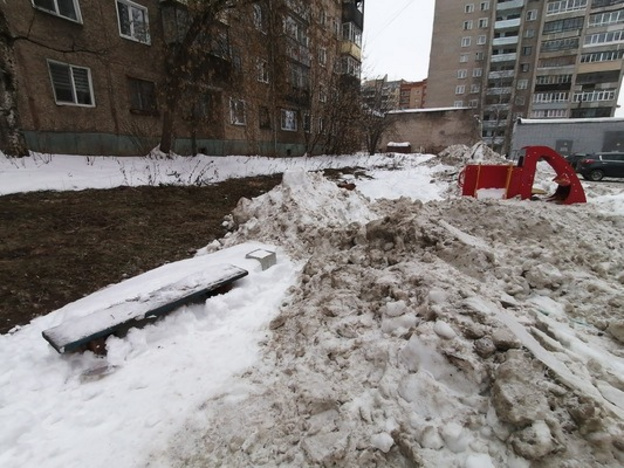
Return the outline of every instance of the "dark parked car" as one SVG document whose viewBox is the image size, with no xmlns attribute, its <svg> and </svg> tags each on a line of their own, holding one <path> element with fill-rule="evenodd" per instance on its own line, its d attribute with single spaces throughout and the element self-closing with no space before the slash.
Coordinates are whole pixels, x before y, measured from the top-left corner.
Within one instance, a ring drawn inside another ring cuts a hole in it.
<svg viewBox="0 0 624 468">
<path fill-rule="evenodd" d="M 576 153 L 571 155 L 570 155 L 565 158 L 569 163 L 572 167 L 576 171 L 578 172 L 578 165 L 581 160 L 586 158 L 590 156 L 589 154 L 585 153 Z"/>
<path fill-rule="evenodd" d="M 586 180 L 598 181 L 606 177 L 611 177 L 624 178 L 624 152 L 604 152 L 590 155 L 580 160 L 577 166 L 577 170 Z"/>
</svg>

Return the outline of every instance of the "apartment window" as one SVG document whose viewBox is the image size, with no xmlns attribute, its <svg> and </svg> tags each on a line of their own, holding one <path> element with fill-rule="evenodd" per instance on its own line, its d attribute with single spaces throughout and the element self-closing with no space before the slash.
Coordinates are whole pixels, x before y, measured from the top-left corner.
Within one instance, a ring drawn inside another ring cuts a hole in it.
<svg viewBox="0 0 624 468">
<path fill-rule="evenodd" d="M 303 120 L 302 124 L 304 132 L 309 133 L 310 133 L 311 129 L 311 117 L 309 113 L 305 113 L 303 116 Z"/>
<path fill-rule="evenodd" d="M 264 83 L 269 83 L 269 69 L 268 62 L 263 59 L 258 59 L 256 63 L 257 81 Z"/>
<path fill-rule="evenodd" d="M 516 88 L 520 90 L 528 89 L 528 79 L 521 79 L 517 81 L 517 83 Z"/>
<path fill-rule="evenodd" d="M 485 58 L 485 53 L 483 52 L 476 52 L 475 55 L 475 61 L 483 61 Z"/>
<path fill-rule="evenodd" d="M 327 49 L 325 48 L 320 48 L 318 51 L 318 61 L 321 66 L 325 67 L 327 63 Z"/>
<path fill-rule="evenodd" d="M 615 43 L 624 42 L 624 33 L 623 29 L 618 31 L 606 32 L 602 33 L 589 35 L 585 37 L 584 45 L 588 46 L 609 43 Z"/>
<path fill-rule="evenodd" d="M 94 106 L 93 92 L 90 68 L 82 67 L 59 62 L 47 61 L 55 97 L 55 102 L 58 104 L 82 106 L 86 106 L 90 107 Z"/>
<path fill-rule="evenodd" d="M 149 27 L 148 20 L 148 10 L 144 7 L 128 0 L 116 0 L 118 18 L 119 32 L 121 37 L 146 44 L 150 43 Z"/>
<path fill-rule="evenodd" d="M 528 56 L 532 54 L 532 46 L 526 46 L 522 48 L 522 55 L 524 56 Z"/>
<path fill-rule="evenodd" d="M 256 2 L 253 6 L 253 23 L 256 29 L 262 32 L 265 32 L 264 17 L 263 11 L 261 5 Z"/>
<path fill-rule="evenodd" d="M 464 21 L 463 24 L 463 29 L 466 30 L 471 30 L 473 27 L 473 21 L 471 20 L 467 21 Z"/>
<path fill-rule="evenodd" d="M 246 125 L 246 106 L 245 101 L 238 99 L 234 98 L 230 98 L 230 123 L 234 125 L 242 126 Z"/>
<path fill-rule="evenodd" d="M 455 94 L 457 95 L 461 95 L 465 93 L 465 85 L 457 85 L 455 89 Z"/>
<path fill-rule="evenodd" d="M 155 83 L 153 82 L 129 77 L 128 80 L 130 96 L 130 109 L 131 113 L 148 114 L 152 115 L 157 114 L 157 104 Z"/>
<path fill-rule="evenodd" d="M 457 78 L 460 79 L 465 79 L 467 76 L 467 70 L 465 69 L 461 69 L 457 71 Z"/>
<path fill-rule="evenodd" d="M 478 106 L 478 100 L 474 99 L 469 101 L 469 106 L 472 108 L 477 108 Z"/>
<path fill-rule="evenodd" d="M 296 111 L 292 110 L 282 109 L 281 112 L 281 129 L 285 131 L 297 131 L 297 126 Z"/>
<path fill-rule="evenodd" d="M 551 15 L 569 12 L 582 10 L 587 7 L 588 1 L 586 0 L 561 0 L 557 1 L 552 1 L 547 4 L 547 15 Z"/>
<path fill-rule="evenodd" d="M 620 60 L 624 58 L 624 50 L 611 50 L 607 51 L 591 53 L 581 54 L 581 63 L 603 62 L 610 61 L 615 61 Z"/>
<path fill-rule="evenodd" d="M 461 40 L 461 47 L 469 47 L 471 44 L 471 37 L 463 37 Z"/>
<path fill-rule="evenodd" d="M 531 38 L 535 37 L 535 29 L 531 28 L 527 28 L 524 33 L 524 37 L 527 38 Z"/>
<path fill-rule="evenodd" d="M 529 10 L 526 15 L 526 20 L 529 21 L 534 21 L 537 19 L 538 11 L 539 10 Z"/>
<path fill-rule="evenodd" d="M 481 28 L 487 28 L 488 26 L 488 18 L 480 18 L 478 22 L 478 27 Z"/>
<path fill-rule="evenodd" d="M 579 30 L 583 28 L 584 21 L 584 17 L 578 17 L 574 18 L 545 22 L 543 30 L 544 34 L 547 34 L 562 33 L 560 32 Z"/>
<path fill-rule="evenodd" d="M 475 94 L 480 92 L 481 88 L 479 84 L 472 84 L 470 90 L 471 94 Z"/>
<path fill-rule="evenodd" d="M 465 13 L 470 13 L 474 12 L 474 4 L 467 4 L 464 9 L 465 11 Z"/>
<path fill-rule="evenodd" d="M 521 72 L 525 73 L 530 71 L 530 64 L 528 63 L 521 63 L 520 68 Z"/>
<path fill-rule="evenodd" d="M 596 90 L 579 92 L 574 94 L 573 101 L 578 103 L 579 102 L 592 102 L 611 101 L 615 99 L 616 89 L 608 89 L 606 90 Z"/>
<path fill-rule="evenodd" d="M 517 95 L 515 98 L 515 104 L 521 106 L 525 105 L 526 101 L 526 99 L 524 95 Z"/>
<path fill-rule="evenodd" d="M 317 121 L 317 133 L 319 133 L 319 134 L 323 132 L 325 128 L 324 124 L 324 120 L 323 117 L 319 117 Z"/>
<path fill-rule="evenodd" d="M 32 0 L 34 7 L 57 16 L 77 22 L 82 22 L 78 1 L 79 0 Z"/>
<path fill-rule="evenodd" d="M 259 127 L 262 129 L 269 129 L 271 128 L 271 124 L 269 108 L 265 106 L 260 106 L 259 109 L 259 117 L 258 115 Z"/>
<path fill-rule="evenodd" d="M 321 85 L 319 87 L 319 102 L 324 103 L 328 102 L 327 101 L 327 92 L 325 86 Z"/>
<path fill-rule="evenodd" d="M 476 68 L 472 70 L 474 71 L 473 72 L 472 76 L 475 77 L 481 77 L 483 72 L 483 69 L 481 68 Z"/>
<path fill-rule="evenodd" d="M 457 100 L 455 101 L 454 102 L 453 107 L 458 108 L 464 107 L 464 101 L 462 100 Z"/>
<path fill-rule="evenodd" d="M 468 62 L 469 58 L 468 54 L 462 54 L 461 56 L 460 54 L 460 58 L 459 62 L 461 63 L 465 63 Z"/>
<path fill-rule="evenodd" d="M 547 92 L 545 93 L 538 93 L 534 94 L 533 99 L 533 103 L 542 103 L 563 102 L 567 102 L 569 98 L 569 92 Z"/>
<path fill-rule="evenodd" d="M 477 39 L 477 45 L 482 45 L 486 44 L 487 40 L 487 36 L 485 35 L 479 35 Z"/>
<path fill-rule="evenodd" d="M 596 14 L 590 16 L 589 25 L 591 27 L 605 26 L 613 24 L 618 24 L 624 22 L 624 10 L 618 10 L 618 11 Z"/>
<path fill-rule="evenodd" d="M 485 11 L 489 10 L 490 6 L 490 2 L 489 1 L 485 1 L 480 3 L 480 11 Z"/>
</svg>

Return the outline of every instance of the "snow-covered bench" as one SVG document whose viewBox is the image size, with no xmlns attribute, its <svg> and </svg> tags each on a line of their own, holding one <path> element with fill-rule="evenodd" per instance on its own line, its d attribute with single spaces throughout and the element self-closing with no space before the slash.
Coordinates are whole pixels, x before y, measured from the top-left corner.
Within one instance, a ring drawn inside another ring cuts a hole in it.
<svg viewBox="0 0 624 468">
<path fill-rule="evenodd" d="M 43 337 L 60 353 L 92 348 L 102 345 L 104 340 L 112 334 L 123 334 L 133 327 L 144 325 L 164 315 L 185 304 L 199 301 L 215 294 L 223 292 L 235 281 L 247 275 L 249 271 L 230 264 L 213 265 L 206 271 L 197 272 L 162 288 L 132 298 L 97 311 L 83 317 L 65 321 L 59 325 L 42 332 Z"/>
</svg>

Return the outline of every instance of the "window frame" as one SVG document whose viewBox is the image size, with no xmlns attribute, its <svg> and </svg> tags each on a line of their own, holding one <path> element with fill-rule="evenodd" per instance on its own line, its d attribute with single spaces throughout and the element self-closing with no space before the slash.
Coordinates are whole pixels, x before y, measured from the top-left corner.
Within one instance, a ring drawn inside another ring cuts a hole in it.
<svg viewBox="0 0 624 468">
<path fill-rule="evenodd" d="M 258 82 L 266 84 L 270 84 L 269 67 L 269 63 L 266 59 L 258 58 L 256 61 L 256 78 Z"/>
<path fill-rule="evenodd" d="M 60 106 L 70 106 L 90 108 L 96 107 L 92 76 L 90 68 L 50 59 L 46 59 L 48 71 L 53 92 L 55 103 Z M 57 86 L 55 85 L 54 78 L 52 73 L 51 64 L 68 67 L 69 77 L 70 78 L 71 90 L 73 101 L 59 101 L 57 94 Z M 86 70 L 89 87 L 89 94 L 91 102 L 90 104 L 86 104 L 78 102 L 78 98 L 73 70 L 78 69 Z"/>
<path fill-rule="evenodd" d="M 130 0 L 115 0 L 115 8 L 117 13 L 118 29 L 121 38 L 147 45 L 151 45 L 151 40 L 149 18 L 149 12 L 148 8 Z M 143 25 L 144 25 L 143 37 L 135 30 L 135 22 L 132 16 L 132 9 L 141 11 L 143 16 L 144 21 Z M 128 9 L 129 19 L 130 34 L 126 34 L 122 29 L 122 24 L 119 5 L 125 5 Z"/>
<path fill-rule="evenodd" d="M 282 108 L 280 115 L 280 126 L 282 131 L 297 132 L 298 128 L 297 119 L 297 111 L 292 109 L 286 109 Z M 292 127 L 287 125 L 290 121 L 293 123 Z M 287 115 L 292 114 L 292 119 L 289 119 Z"/>
<path fill-rule="evenodd" d="M 247 126 L 246 115 L 246 100 L 230 97 L 230 124 L 237 126 Z M 242 119 L 240 118 L 241 116 L 239 113 L 242 113 Z"/>
<path fill-rule="evenodd" d="M 49 0 L 54 2 L 55 10 L 51 10 L 35 3 L 38 0 L 31 0 L 32 5 L 34 9 L 41 11 L 78 24 L 83 24 L 83 21 L 80 8 L 79 0 L 71 0 L 73 4 L 76 18 L 74 18 L 61 14 L 58 2 L 60 0 Z"/>
<path fill-rule="evenodd" d="M 135 76 L 127 76 L 129 93 L 130 112 L 134 114 L 147 115 L 158 115 L 158 104 L 156 88 L 156 83 L 152 81 L 134 77 Z M 136 95 L 139 96 L 139 101 L 143 102 L 144 101 L 153 103 L 153 105 L 148 107 L 144 106 L 134 106 L 135 99 L 134 98 L 136 90 L 137 91 Z M 144 93 L 144 86 L 147 85 L 151 88 L 149 93 Z M 132 83 L 136 83 L 139 87 L 135 87 Z"/>
</svg>

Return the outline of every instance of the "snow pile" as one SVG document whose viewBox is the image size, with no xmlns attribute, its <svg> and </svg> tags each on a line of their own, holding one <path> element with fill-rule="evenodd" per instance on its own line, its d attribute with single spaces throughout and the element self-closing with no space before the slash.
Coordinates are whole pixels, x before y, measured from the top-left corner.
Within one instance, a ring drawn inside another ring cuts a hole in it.
<svg viewBox="0 0 624 468">
<path fill-rule="evenodd" d="M 492 150 L 481 141 L 471 147 L 464 145 L 453 145 L 448 147 L 438 154 L 438 158 L 442 163 L 453 166 L 458 166 L 462 167 L 467 164 L 506 164 L 510 161 Z"/>
<path fill-rule="evenodd" d="M 613 337 L 620 337 L 624 326 L 619 314 L 624 306 L 622 291 L 624 261 L 623 218 L 596 215 L 586 206 L 564 207 L 542 203 L 479 201 L 466 198 L 425 204 L 404 199 L 379 202 L 370 208 L 385 214 L 373 220 L 355 195 L 338 196 L 315 175 L 297 174 L 264 199 L 240 205 L 235 216 L 243 223 L 230 239 L 239 241 L 249 235 L 283 240 L 296 258 L 307 258 L 299 283 L 271 325 L 273 336 L 266 346 L 263 364 L 255 367 L 242 382 L 236 397 L 226 394 L 209 401 L 205 408 L 208 425 L 184 430 L 164 451 L 153 454 L 152 466 L 458 466 L 596 466 L 621 466 L 624 461 L 623 427 L 624 415 L 624 353 Z M 315 211 L 305 203 L 305 194 L 291 186 L 295 179 L 298 187 L 310 190 L 307 197 L 332 196 L 338 201 L 326 222 L 311 214 L 326 210 L 324 197 Z M 354 203 L 356 216 L 348 216 L 342 205 Z M 272 212 L 268 200 L 281 200 Z M 588 225 L 593 225 L 591 240 L 585 234 Z"/>
</svg>

